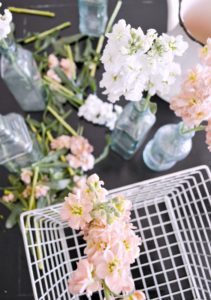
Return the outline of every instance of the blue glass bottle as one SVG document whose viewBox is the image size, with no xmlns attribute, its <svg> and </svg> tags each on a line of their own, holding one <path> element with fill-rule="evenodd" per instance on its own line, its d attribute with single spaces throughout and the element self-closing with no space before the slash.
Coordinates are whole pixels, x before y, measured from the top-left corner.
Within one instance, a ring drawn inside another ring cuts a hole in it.
<svg viewBox="0 0 211 300">
<path fill-rule="evenodd" d="M 78 0 L 79 10 L 79 23 L 80 32 L 83 34 L 90 36 L 98 37 L 104 33 L 107 20 L 107 0 Z"/>
<path fill-rule="evenodd" d="M 149 107 L 143 99 L 142 101 L 138 102 L 131 102 L 127 104 L 122 113 L 117 121 L 116 125 L 111 137 L 111 149 L 117 153 L 123 158 L 127 160 L 131 158 L 141 146 L 147 134 L 151 128 L 154 124 L 156 120 L 155 114 L 152 113 Z"/>
<path fill-rule="evenodd" d="M 25 111 L 40 111 L 44 110 L 45 106 L 45 101 L 41 78 L 40 74 L 35 61 L 31 52 L 21 47 L 15 43 L 12 39 L 9 39 L 4 41 L 0 46 L 1 60 L 1 76 L 4 81 L 11 92 L 21 107 Z"/>
<path fill-rule="evenodd" d="M 185 128 L 183 123 L 178 124 L 169 124 L 161 127 L 156 133 L 151 141 L 149 141 L 144 150 L 143 154 L 143 158 L 146 165 L 151 169 L 155 171 L 162 171 L 167 170 L 174 166 L 177 162 L 182 160 L 186 158 L 190 152 L 192 148 L 192 138 L 196 132 L 190 131 L 185 133 Z"/>
</svg>

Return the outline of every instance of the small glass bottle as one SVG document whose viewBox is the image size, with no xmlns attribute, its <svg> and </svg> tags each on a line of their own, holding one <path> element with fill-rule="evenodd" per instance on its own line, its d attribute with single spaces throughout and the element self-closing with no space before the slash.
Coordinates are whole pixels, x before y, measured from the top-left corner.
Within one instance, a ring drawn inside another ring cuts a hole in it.
<svg viewBox="0 0 211 300">
<path fill-rule="evenodd" d="M 31 52 L 21 47 L 15 43 L 13 39 L 8 39 L 3 41 L 0 45 L 1 63 L 1 76 L 4 81 L 11 92 L 21 107 L 25 111 L 40 111 L 44 110 L 45 106 L 45 101 L 41 78 L 38 68 Z"/>
<path fill-rule="evenodd" d="M 192 131 L 186 131 L 184 124 L 182 122 L 178 124 L 169 124 L 161 127 L 156 133 L 151 141 L 149 141 L 144 150 L 143 154 L 143 158 L 146 165 L 151 169 L 155 171 L 162 171 L 167 170 L 174 166 L 177 162 L 186 158 L 190 152 L 192 148 L 192 138 L 196 132 Z"/>
<path fill-rule="evenodd" d="M 78 0 L 79 10 L 79 19 L 80 25 L 79 23 L 80 32 L 83 34 L 90 36 L 98 37 L 104 33 L 107 20 L 107 0 Z"/>
<path fill-rule="evenodd" d="M 22 168 L 27 166 L 36 161 L 41 159 L 43 156 L 40 150 L 37 142 L 29 132 L 24 120 L 22 116 L 14 113 L 11 113 L 5 116 L 0 115 L 0 164 L 5 166 L 9 171 L 15 172 Z"/>
<path fill-rule="evenodd" d="M 117 121 L 116 125 L 111 137 L 111 149 L 120 155 L 123 159 L 130 159 L 135 153 L 143 143 L 146 136 L 149 131 L 154 124 L 156 120 L 155 114 L 152 113 L 149 107 L 144 100 L 137 102 L 131 102 L 127 104 L 122 113 Z"/>
</svg>

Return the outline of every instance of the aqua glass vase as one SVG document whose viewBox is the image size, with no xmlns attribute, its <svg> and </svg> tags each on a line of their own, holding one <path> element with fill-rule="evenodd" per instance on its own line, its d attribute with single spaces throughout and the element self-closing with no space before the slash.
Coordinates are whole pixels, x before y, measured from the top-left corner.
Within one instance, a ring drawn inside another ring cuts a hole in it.
<svg viewBox="0 0 211 300">
<path fill-rule="evenodd" d="M 144 141 L 147 134 L 151 128 L 154 124 L 156 120 L 155 114 L 152 113 L 148 105 L 146 105 L 145 98 L 139 102 L 131 102 L 127 104 L 119 118 L 116 123 L 115 128 L 111 136 L 111 149 L 121 156 L 123 158 L 127 160 L 131 158 L 137 151 L 140 147 Z"/>
<path fill-rule="evenodd" d="M 90 36 L 98 37 L 103 34 L 104 34 L 107 20 L 107 0 L 78 0 L 79 10 L 79 28 L 81 33 Z"/>
<path fill-rule="evenodd" d="M 153 140 L 149 141 L 144 150 L 143 154 L 143 158 L 146 165 L 151 169 L 155 171 L 162 171 L 167 170 L 173 167 L 177 162 L 182 160 L 186 158 L 189 154 L 192 148 L 192 138 L 196 132 L 186 130 L 183 123 L 178 124 L 169 124 L 161 127 L 155 134 Z"/>
<path fill-rule="evenodd" d="M 1 62 L 1 76 L 4 81 L 11 92 L 19 104 L 21 108 L 25 111 L 40 111 L 44 110 L 45 106 L 45 101 L 41 78 L 38 68 L 31 52 L 23 48 L 18 45 L 11 39 L 7 40 L 1 40 L 0 44 Z"/>
<path fill-rule="evenodd" d="M 29 166 L 33 163 L 41 159 L 43 155 L 37 142 L 33 134 L 29 131 L 23 118 L 20 114 L 11 113 L 5 116 L 0 115 L 0 164 L 5 166 L 10 172 L 18 172 L 22 168 Z"/>
</svg>

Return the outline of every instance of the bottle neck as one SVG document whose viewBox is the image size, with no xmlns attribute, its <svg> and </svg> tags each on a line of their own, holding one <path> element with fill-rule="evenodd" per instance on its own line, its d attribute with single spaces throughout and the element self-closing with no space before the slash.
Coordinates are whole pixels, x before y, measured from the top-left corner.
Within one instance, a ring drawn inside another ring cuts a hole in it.
<svg viewBox="0 0 211 300">
<path fill-rule="evenodd" d="M 146 112 L 148 109 L 149 111 L 150 97 L 149 95 L 146 95 L 146 97 L 143 97 L 140 101 L 134 102 L 134 106 L 136 110 L 137 110 L 141 113 Z"/>
<path fill-rule="evenodd" d="M 15 55 L 17 50 L 17 45 L 14 40 L 15 39 L 9 38 L 5 39 L 2 39 L 0 42 L 0 54 L 6 57 L 11 60 Z"/>
<path fill-rule="evenodd" d="M 191 128 L 189 128 L 182 122 L 180 122 L 177 127 L 177 133 L 178 139 L 185 140 L 187 140 L 193 138 L 194 134 L 195 136 L 195 131 L 190 129 Z"/>
</svg>

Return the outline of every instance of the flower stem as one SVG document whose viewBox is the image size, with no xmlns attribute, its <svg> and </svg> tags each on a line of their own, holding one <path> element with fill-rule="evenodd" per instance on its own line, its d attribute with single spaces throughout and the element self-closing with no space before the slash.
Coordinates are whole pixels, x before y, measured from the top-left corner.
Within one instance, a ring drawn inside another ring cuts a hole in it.
<svg viewBox="0 0 211 300">
<path fill-rule="evenodd" d="M 29 210 L 31 210 L 35 208 L 35 190 L 38 179 L 39 171 L 39 167 L 36 166 L 34 170 L 34 174 L 33 178 L 32 187 L 31 195 L 29 205 Z"/>
<path fill-rule="evenodd" d="M 24 44 L 27 44 L 33 42 L 38 39 L 41 39 L 55 32 L 66 28 L 67 27 L 68 27 L 72 24 L 69 22 L 65 22 L 61 24 L 48 30 L 36 35 L 34 35 L 28 38 L 26 38 L 23 40 Z"/>
<path fill-rule="evenodd" d="M 188 129 L 185 129 L 185 128 L 184 124 L 181 129 L 181 133 L 184 134 L 192 133 L 193 132 L 204 131 L 206 127 L 207 126 L 201 125 L 200 125 L 196 127 Z"/>
<path fill-rule="evenodd" d="M 110 300 L 110 295 L 111 297 L 110 292 L 110 291 L 104 281 L 103 280 L 103 285 L 104 293 L 106 300 Z"/>
<path fill-rule="evenodd" d="M 151 96 L 148 92 L 144 100 L 145 101 L 144 106 L 144 110 L 146 110 L 149 105 L 151 97 Z"/>
<path fill-rule="evenodd" d="M 102 50 L 103 44 L 104 44 L 105 36 L 111 29 L 117 15 L 122 5 L 122 0 L 118 0 L 118 1 L 112 14 L 107 24 L 107 26 L 104 35 L 101 35 L 98 41 L 96 49 L 96 56 L 95 54 L 93 65 L 91 66 L 91 70 L 90 75 L 91 77 L 95 77 L 97 66 L 98 57 Z"/>
<path fill-rule="evenodd" d="M 55 86 L 56 91 L 62 95 L 63 96 L 67 98 L 71 103 L 73 105 L 77 107 L 82 105 L 83 104 L 83 100 L 76 98 L 73 92 L 62 85 L 56 81 L 52 79 L 47 76 L 43 76 L 43 80 L 45 84 Z"/>
<path fill-rule="evenodd" d="M 30 9 L 22 8 L 12 7 L 8 7 L 9 11 L 13 13 L 29 14 L 41 16 L 54 17 L 55 15 L 55 13 L 54 12 L 39 10 Z"/>
<path fill-rule="evenodd" d="M 52 107 L 48 105 L 47 108 L 47 109 L 59 122 L 64 128 L 74 136 L 77 136 L 77 133 L 65 120 L 60 116 L 58 114 Z"/>
</svg>

